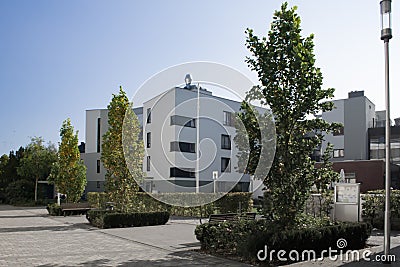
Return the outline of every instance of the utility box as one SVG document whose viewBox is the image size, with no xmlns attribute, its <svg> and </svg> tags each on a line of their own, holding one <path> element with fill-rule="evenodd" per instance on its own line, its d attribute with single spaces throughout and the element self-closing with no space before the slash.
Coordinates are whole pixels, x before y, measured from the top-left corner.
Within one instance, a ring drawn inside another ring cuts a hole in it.
<svg viewBox="0 0 400 267">
<path fill-rule="evenodd" d="M 335 194 L 334 199 L 334 220 L 340 221 L 351 222 L 359 222 L 361 213 L 360 196 L 360 183 L 336 183 L 334 193 Z"/>
</svg>

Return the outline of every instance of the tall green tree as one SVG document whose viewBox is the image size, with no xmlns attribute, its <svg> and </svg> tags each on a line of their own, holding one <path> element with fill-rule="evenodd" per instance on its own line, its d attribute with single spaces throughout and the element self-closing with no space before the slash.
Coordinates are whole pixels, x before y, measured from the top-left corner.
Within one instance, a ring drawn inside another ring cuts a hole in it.
<svg viewBox="0 0 400 267">
<path fill-rule="evenodd" d="M 46 146 L 42 137 L 32 137 L 30 144 L 28 144 L 25 150 L 24 155 L 20 161 L 20 165 L 17 169 L 18 175 L 22 176 L 28 179 L 33 179 L 35 182 L 35 202 L 37 202 L 38 181 L 46 180 L 50 174 L 53 163 L 57 160 L 57 151 L 55 145 L 50 143 Z"/>
<path fill-rule="evenodd" d="M 6 197 L 11 195 L 7 192 L 7 187 L 12 183 L 14 183 L 23 179 L 27 180 L 18 174 L 17 170 L 20 165 L 20 161 L 24 155 L 25 148 L 21 147 L 16 151 L 10 151 L 8 155 L 4 154 L 4 155 L 0 157 L 0 198 L 5 199 L 8 203 L 11 200 Z M 32 196 L 31 201 L 33 198 L 33 189 L 32 192 Z M 35 182 L 31 181 L 33 187 L 34 183 Z M 28 179 L 27 183 L 31 182 Z"/>
<path fill-rule="evenodd" d="M 122 211 L 128 211 L 132 209 L 131 204 L 135 194 L 139 189 L 138 183 L 144 176 L 142 164 L 144 155 L 144 148 L 143 141 L 138 138 L 141 131 L 137 116 L 133 113 L 132 105 L 122 87 L 120 87 L 119 94 L 113 94 L 112 99 L 108 106 L 108 123 L 109 127 L 103 138 L 101 157 L 102 162 L 106 170 L 106 189 L 112 201 L 116 203 L 116 208 Z"/>
<path fill-rule="evenodd" d="M 309 118 L 323 111 L 331 111 L 334 105 L 330 100 L 334 95 L 334 88 L 322 89 L 322 75 L 320 69 L 315 66 L 313 35 L 302 37 L 300 25 L 301 21 L 296 11 L 296 7 L 288 8 L 288 3 L 283 3 L 280 10 L 275 11 L 267 37 L 260 38 L 254 34 L 252 29 L 247 29 L 247 47 L 253 55 L 245 59 L 252 71 L 256 71 L 261 85 L 252 88 L 247 95 L 247 101 L 258 100 L 268 105 L 274 116 L 276 128 L 276 153 L 271 169 L 264 182 L 266 186 L 265 200 L 268 204 L 264 212 L 278 222 L 283 227 L 291 227 L 303 210 L 311 188 L 315 181 L 314 172 L 314 163 L 310 157 L 314 149 L 322 142 L 324 133 L 337 129 L 339 125 L 329 123 L 319 118 Z"/>
<path fill-rule="evenodd" d="M 54 183 L 58 191 L 67 195 L 67 202 L 73 202 L 75 203 L 79 201 L 82 195 L 87 182 L 86 177 L 86 167 L 80 157 L 80 153 L 78 147 L 78 131 L 74 132 L 74 129 L 69 118 L 64 121 L 60 130 L 61 141 L 59 148 L 57 160 L 54 164 L 48 180 L 52 183 Z"/>
</svg>

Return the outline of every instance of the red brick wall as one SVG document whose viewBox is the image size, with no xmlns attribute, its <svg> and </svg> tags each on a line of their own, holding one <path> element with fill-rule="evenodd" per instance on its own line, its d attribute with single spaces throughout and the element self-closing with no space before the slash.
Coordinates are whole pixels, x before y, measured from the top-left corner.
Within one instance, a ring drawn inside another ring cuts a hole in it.
<svg viewBox="0 0 400 267">
<path fill-rule="evenodd" d="M 369 160 L 367 161 L 349 161 L 333 162 L 333 168 L 336 172 L 340 173 L 340 169 L 344 169 L 345 173 L 355 173 L 357 183 L 361 183 L 360 187 L 361 193 L 365 193 L 366 191 L 380 189 L 384 189 L 384 180 L 385 164 L 383 160 Z M 319 164 L 315 165 L 318 169 Z"/>
</svg>

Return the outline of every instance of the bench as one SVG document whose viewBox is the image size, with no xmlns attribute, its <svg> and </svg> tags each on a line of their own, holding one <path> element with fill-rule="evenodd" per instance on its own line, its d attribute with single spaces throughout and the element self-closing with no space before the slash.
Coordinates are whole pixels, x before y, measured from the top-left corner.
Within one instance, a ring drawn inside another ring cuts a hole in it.
<svg viewBox="0 0 400 267">
<path fill-rule="evenodd" d="M 239 214 L 235 213 L 221 214 L 212 214 L 209 216 L 209 220 L 208 223 L 217 223 L 231 221 L 236 222 L 234 221 L 245 220 L 255 220 L 256 214 L 257 213 L 251 212 L 247 213 L 245 213 Z"/>
<path fill-rule="evenodd" d="M 61 209 L 63 213 L 64 217 L 65 216 L 68 214 L 66 213 L 71 214 L 75 212 L 76 212 L 79 214 L 86 214 L 87 212 L 87 211 L 91 210 L 90 204 L 88 203 L 61 203 Z"/>
</svg>

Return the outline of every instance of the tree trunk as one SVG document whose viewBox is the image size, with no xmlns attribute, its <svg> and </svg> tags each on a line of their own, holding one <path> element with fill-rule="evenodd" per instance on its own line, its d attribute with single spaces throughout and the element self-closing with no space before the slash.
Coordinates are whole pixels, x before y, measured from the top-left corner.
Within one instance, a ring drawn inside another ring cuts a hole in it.
<svg viewBox="0 0 400 267">
<path fill-rule="evenodd" d="M 38 178 L 36 178 L 35 183 L 35 204 L 37 201 L 37 196 L 38 182 Z"/>
</svg>

